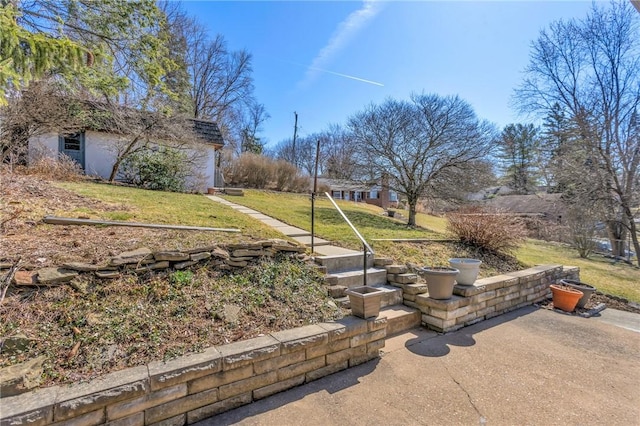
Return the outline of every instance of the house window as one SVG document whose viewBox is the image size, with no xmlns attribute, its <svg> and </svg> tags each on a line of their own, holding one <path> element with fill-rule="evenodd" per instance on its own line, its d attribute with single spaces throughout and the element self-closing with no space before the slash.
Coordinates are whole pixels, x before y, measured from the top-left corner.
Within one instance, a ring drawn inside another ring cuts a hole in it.
<svg viewBox="0 0 640 426">
<path fill-rule="evenodd" d="M 79 134 L 75 134 L 73 135 L 69 135 L 64 137 L 64 150 L 80 151 L 81 149 L 81 135 Z"/>
<path fill-rule="evenodd" d="M 393 202 L 397 202 L 398 201 L 398 197 L 396 192 L 392 191 L 390 191 L 389 196 L 389 201 Z"/>
<path fill-rule="evenodd" d="M 372 199 L 377 199 L 378 197 L 378 191 L 376 190 L 371 190 L 369 194 L 369 198 Z"/>
<path fill-rule="evenodd" d="M 340 191 L 332 191 L 332 197 L 335 199 L 342 199 L 342 192 Z"/>
<path fill-rule="evenodd" d="M 344 200 L 345 198 L 345 200 L 349 200 L 350 198 L 350 194 L 349 192 L 345 192 Z"/>
</svg>

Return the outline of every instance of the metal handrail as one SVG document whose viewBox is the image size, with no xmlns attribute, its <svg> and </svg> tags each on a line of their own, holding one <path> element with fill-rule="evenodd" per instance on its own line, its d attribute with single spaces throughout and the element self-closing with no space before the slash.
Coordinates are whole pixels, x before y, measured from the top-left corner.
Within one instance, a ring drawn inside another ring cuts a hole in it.
<svg viewBox="0 0 640 426">
<path fill-rule="evenodd" d="M 372 255 L 376 254 L 371 247 L 366 241 L 355 227 L 327 191 L 325 194 L 342 217 L 350 227 L 355 234 L 363 245 L 363 259 L 364 263 L 363 268 L 363 280 L 364 286 L 367 286 L 367 251 Z"/>
</svg>

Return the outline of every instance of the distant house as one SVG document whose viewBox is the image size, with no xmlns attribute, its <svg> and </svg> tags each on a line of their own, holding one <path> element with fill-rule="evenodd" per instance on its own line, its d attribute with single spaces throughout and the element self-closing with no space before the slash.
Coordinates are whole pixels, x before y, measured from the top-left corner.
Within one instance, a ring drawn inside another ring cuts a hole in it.
<svg viewBox="0 0 640 426">
<path fill-rule="evenodd" d="M 562 195 L 558 193 L 549 194 L 545 193 L 525 195 L 507 195 L 495 197 L 484 201 L 486 205 L 496 209 L 523 216 L 527 216 L 538 217 L 542 219 L 560 224 L 564 223 L 563 218 L 566 214 L 566 205 L 562 199 Z"/>
<path fill-rule="evenodd" d="M 388 186 L 378 182 L 362 182 L 350 180 L 318 178 L 319 184 L 328 188 L 330 194 L 334 199 L 358 202 L 363 202 L 385 208 L 398 206 L 398 193 L 389 189 Z"/>
<path fill-rule="evenodd" d="M 96 124 L 96 120 L 90 120 L 91 124 L 83 127 L 80 131 L 70 134 L 60 134 L 52 131 L 29 139 L 29 155 L 30 161 L 38 155 L 47 155 L 55 158 L 59 153 L 64 154 L 76 161 L 87 175 L 97 176 L 108 180 L 117 158 L 116 147 L 134 136 L 124 134 L 107 119 Z M 204 191 L 211 187 L 222 186 L 222 176 L 216 168 L 217 162 L 217 153 L 224 145 L 223 137 L 216 123 L 210 121 L 191 119 L 181 119 L 180 126 L 173 126 L 179 133 L 182 128 L 184 136 L 166 133 L 160 131 L 155 134 L 168 135 L 166 138 L 157 136 L 149 139 L 150 144 L 158 146 L 167 145 L 167 140 L 185 142 L 181 147 L 192 155 L 198 177 L 197 181 L 187 183 L 195 190 Z M 148 117 L 138 112 L 126 118 L 130 120 L 144 120 Z M 121 128 L 123 123 L 118 123 Z"/>
</svg>

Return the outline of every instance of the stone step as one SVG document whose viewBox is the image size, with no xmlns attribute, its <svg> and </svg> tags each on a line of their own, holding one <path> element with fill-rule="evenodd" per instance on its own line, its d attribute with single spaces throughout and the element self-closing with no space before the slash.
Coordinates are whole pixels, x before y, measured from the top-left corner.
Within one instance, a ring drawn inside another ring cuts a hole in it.
<svg viewBox="0 0 640 426">
<path fill-rule="evenodd" d="M 350 271 L 346 271 L 328 274 L 325 278 L 328 285 L 338 285 L 350 288 L 364 285 L 364 274 L 362 270 L 352 270 Z M 384 285 L 387 283 L 387 275 L 386 270 L 377 268 L 367 268 L 367 285 L 375 286 Z"/>
<path fill-rule="evenodd" d="M 398 334 L 413 328 L 419 327 L 421 324 L 421 314 L 419 310 L 402 305 L 392 305 L 381 309 L 379 316 L 387 318 L 387 337 Z"/>
<path fill-rule="evenodd" d="M 238 196 L 244 196 L 244 192 L 243 189 L 239 188 L 225 188 L 224 191 L 227 195 Z"/>
<path fill-rule="evenodd" d="M 400 289 L 385 285 L 375 285 L 372 287 L 378 288 L 384 291 L 381 301 L 381 309 L 390 306 L 402 306 L 403 299 L 402 296 L 402 292 Z M 350 307 L 349 296 L 339 298 L 335 299 L 336 303 L 340 306 L 349 309 Z"/>
<path fill-rule="evenodd" d="M 329 273 L 341 272 L 362 269 L 364 265 L 363 256 L 362 252 L 354 253 L 337 255 L 316 257 L 315 262 L 323 266 L 326 266 Z M 373 258 L 370 256 L 368 260 L 368 265 L 369 267 L 373 266 Z"/>
</svg>

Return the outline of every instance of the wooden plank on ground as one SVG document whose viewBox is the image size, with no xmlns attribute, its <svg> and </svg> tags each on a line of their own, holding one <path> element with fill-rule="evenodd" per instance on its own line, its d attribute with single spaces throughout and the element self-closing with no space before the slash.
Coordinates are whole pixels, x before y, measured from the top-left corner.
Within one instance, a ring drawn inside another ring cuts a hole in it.
<svg viewBox="0 0 640 426">
<path fill-rule="evenodd" d="M 153 224 L 133 222 L 111 221 L 87 219 L 68 218 L 52 216 L 46 216 L 43 220 L 44 223 L 58 225 L 85 225 L 116 226 L 137 227 L 161 229 L 188 230 L 205 231 L 232 232 L 234 233 L 241 232 L 240 229 L 232 228 L 219 228 L 177 225 Z"/>
</svg>

